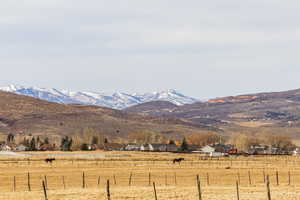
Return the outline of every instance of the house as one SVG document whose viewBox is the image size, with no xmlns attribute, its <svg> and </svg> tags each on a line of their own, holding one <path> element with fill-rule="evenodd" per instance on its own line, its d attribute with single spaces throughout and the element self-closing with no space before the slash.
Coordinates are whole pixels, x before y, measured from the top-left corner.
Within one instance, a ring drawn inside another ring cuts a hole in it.
<svg viewBox="0 0 300 200">
<path fill-rule="evenodd" d="M 106 143 L 103 145 L 103 149 L 106 151 L 119 151 L 123 149 L 124 147 L 124 145 L 123 144 L 115 143 Z"/>
<path fill-rule="evenodd" d="M 201 150 L 202 153 L 211 154 L 209 153 L 215 152 L 215 148 L 209 145 L 207 145 L 201 148 Z"/>
<path fill-rule="evenodd" d="M 178 151 L 178 147 L 174 144 L 149 144 L 150 151 L 163 152 L 176 152 Z"/>
<path fill-rule="evenodd" d="M 128 151 L 140 151 L 141 146 L 137 144 L 127 144 L 124 148 L 123 150 Z"/>
<path fill-rule="evenodd" d="M 148 144 L 144 144 L 140 146 L 140 151 L 150 151 L 150 145 Z"/>
<path fill-rule="evenodd" d="M 11 147 L 6 144 L 2 144 L 1 146 L 0 144 L 0 151 L 10 151 L 13 149 Z"/>
<path fill-rule="evenodd" d="M 261 155 L 268 154 L 272 154 L 271 151 L 272 151 L 268 146 L 260 145 L 253 145 L 251 146 L 250 147 L 248 153 L 254 155 Z"/>
<path fill-rule="evenodd" d="M 21 144 L 17 146 L 15 150 L 18 151 L 26 151 L 28 149 L 25 145 Z"/>
<path fill-rule="evenodd" d="M 230 144 L 216 144 L 211 147 L 215 148 L 215 152 L 228 153 L 230 152 L 228 151 L 234 151 L 233 148 L 234 150 L 234 146 Z"/>
<path fill-rule="evenodd" d="M 189 144 L 188 147 L 188 151 L 193 152 L 197 152 L 201 151 L 201 149 L 199 145 L 191 144 Z"/>
<path fill-rule="evenodd" d="M 174 144 L 167 144 L 166 147 L 166 151 L 169 152 L 177 152 L 178 151 L 178 147 Z"/>
<path fill-rule="evenodd" d="M 166 145 L 164 144 L 149 144 L 149 147 L 150 151 L 159 152 L 165 152 L 166 150 Z"/>
</svg>

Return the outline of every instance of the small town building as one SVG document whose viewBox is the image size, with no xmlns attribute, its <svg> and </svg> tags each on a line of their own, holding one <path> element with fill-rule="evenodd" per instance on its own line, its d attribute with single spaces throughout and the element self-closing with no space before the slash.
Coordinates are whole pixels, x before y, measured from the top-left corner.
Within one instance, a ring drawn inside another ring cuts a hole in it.
<svg viewBox="0 0 300 200">
<path fill-rule="evenodd" d="M 141 146 L 137 144 L 127 144 L 124 148 L 125 151 L 140 151 Z"/>
<path fill-rule="evenodd" d="M 12 149 L 9 145 L 5 144 L 1 144 L 3 145 L 0 145 L 0 151 L 11 151 Z"/>
<path fill-rule="evenodd" d="M 211 154 L 209 153 L 215 152 L 215 148 L 209 145 L 207 145 L 201 148 L 201 150 L 202 153 Z"/>
<path fill-rule="evenodd" d="M 105 143 L 103 146 L 103 150 L 108 151 L 119 151 L 123 149 L 124 147 L 124 145 L 123 144 L 115 143 Z"/>
<path fill-rule="evenodd" d="M 17 146 L 15 150 L 18 151 L 26 151 L 28 149 L 25 145 L 21 144 Z"/>
</svg>

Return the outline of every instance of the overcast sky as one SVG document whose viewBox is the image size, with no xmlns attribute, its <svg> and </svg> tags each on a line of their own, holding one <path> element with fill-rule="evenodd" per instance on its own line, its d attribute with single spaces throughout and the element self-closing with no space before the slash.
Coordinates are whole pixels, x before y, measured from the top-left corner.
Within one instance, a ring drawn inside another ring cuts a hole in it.
<svg viewBox="0 0 300 200">
<path fill-rule="evenodd" d="M 187 95 L 202 99 L 262 91 L 276 91 L 300 88 L 300 0 L 284 0 L 217 0 L 211 1 L 191 0 L 187 1 L 177 0 L 86 0 L 0 0 L 0 85 L 17 84 L 28 86 L 49 87 L 74 90 L 140 92 L 170 89 L 175 89 Z"/>
</svg>

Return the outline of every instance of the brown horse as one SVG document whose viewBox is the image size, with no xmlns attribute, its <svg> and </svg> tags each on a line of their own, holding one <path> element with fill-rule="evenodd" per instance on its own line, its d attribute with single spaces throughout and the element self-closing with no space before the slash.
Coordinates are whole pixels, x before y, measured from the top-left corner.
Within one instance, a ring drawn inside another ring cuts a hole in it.
<svg viewBox="0 0 300 200">
<path fill-rule="evenodd" d="M 54 160 L 55 162 L 55 158 L 46 158 L 45 161 L 47 163 L 51 163 L 51 165 Z"/>
<path fill-rule="evenodd" d="M 178 162 L 180 164 L 182 160 L 183 162 L 184 158 L 176 158 L 174 159 L 173 160 L 173 164 L 177 163 Z"/>
</svg>

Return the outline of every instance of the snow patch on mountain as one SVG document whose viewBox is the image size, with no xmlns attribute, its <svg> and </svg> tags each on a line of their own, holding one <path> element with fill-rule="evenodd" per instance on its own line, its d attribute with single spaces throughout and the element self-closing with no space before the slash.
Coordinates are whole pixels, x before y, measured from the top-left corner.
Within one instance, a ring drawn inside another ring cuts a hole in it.
<svg viewBox="0 0 300 200">
<path fill-rule="evenodd" d="M 136 93 L 130 94 L 118 92 L 111 94 L 106 94 L 102 92 L 77 91 L 59 90 L 54 88 L 48 89 L 49 88 L 30 87 L 26 87 L 18 85 L 10 85 L 6 86 L 0 87 L 0 90 L 28 96 L 48 101 L 53 102 L 64 104 L 79 104 L 94 105 L 108 107 L 116 109 L 124 109 L 134 105 L 154 101 L 168 101 L 177 105 L 190 104 L 199 101 L 197 99 L 183 95 L 175 90 L 168 90 L 156 92 L 141 94 Z"/>
</svg>

